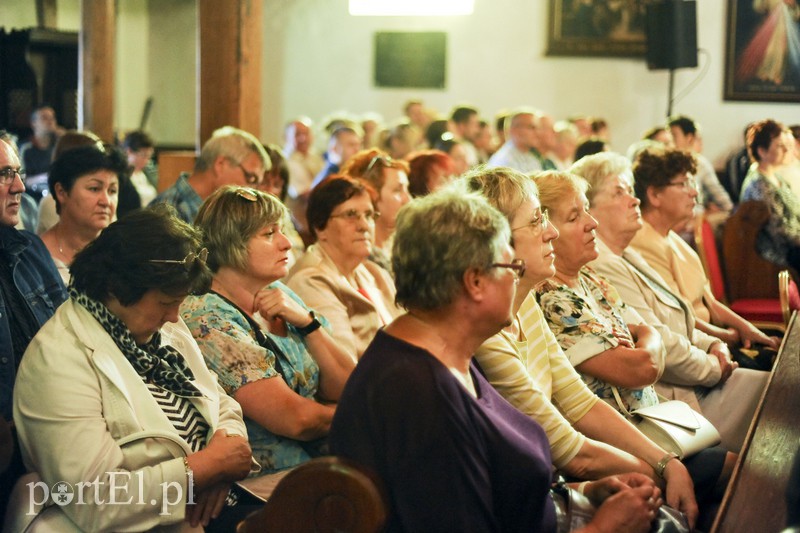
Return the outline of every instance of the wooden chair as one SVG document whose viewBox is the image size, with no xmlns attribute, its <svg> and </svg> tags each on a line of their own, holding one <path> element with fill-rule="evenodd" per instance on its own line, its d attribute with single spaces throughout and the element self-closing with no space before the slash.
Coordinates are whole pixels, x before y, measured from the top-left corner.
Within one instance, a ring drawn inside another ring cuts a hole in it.
<svg viewBox="0 0 800 533">
<path fill-rule="evenodd" d="M 724 272 L 728 299 L 732 302 L 743 299 L 779 299 L 778 276 L 780 267 L 760 257 L 756 250 L 755 244 L 758 233 L 768 220 L 770 215 L 769 208 L 763 201 L 748 201 L 740 204 L 734 213 L 729 218 L 724 225 L 722 251 Z"/>
<path fill-rule="evenodd" d="M 780 301 L 778 297 L 778 277 L 777 266 L 767 262 L 759 257 L 755 250 L 755 236 L 760 225 L 752 234 L 752 242 L 744 238 L 735 243 L 731 231 L 741 231 L 741 226 L 749 223 L 752 208 L 759 206 L 747 206 L 740 219 L 735 219 L 739 212 L 731 216 L 725 224 L 723 233 L 727 241 L 725 268 L 720 260 L 714 232 L 705 217 L 701 217 L 695 224 L 695 243 L 715 298 L 728 304 L 733 311 L 759 326 L 768 329 L 781 329 L 784 322 Z M 771 292 L 770 284 L 774 282 L 775 288 L 775 297 L 761 296 L 746 297 L 742 295 L 742 291 L 731 290 L 732 285 L 738 286 L 742 277 L 770 278 L 760 280 L 763 286 L 756 291 L 766 295 Z M 761 261 L 765 265 L 759 267 L 749 266 L 754 261 Z M 729 272 L 734 274 L 732 283 Z"/>
<path fill-rule="evenodd" d="M 163 151 L 158 153 L 159 180 L 157 188 L 159 193 L 169 188 L 175 183 L 182 172 L 191 172 L 194 167 L 196 156 L 195 151 Z"/>
<path fill-rule="evenodd" d="M 315 459 L 296 468 L 279 483 L 263 508 L 247 517 L 237 528 L 237 533 L 306 532 L 376 533 L 383 529 L 388 515 L 388 502 L 381 482 L 376 476 L 363 467 L 343 458 L 335 457 L 324 457 Z"/>
</svg>

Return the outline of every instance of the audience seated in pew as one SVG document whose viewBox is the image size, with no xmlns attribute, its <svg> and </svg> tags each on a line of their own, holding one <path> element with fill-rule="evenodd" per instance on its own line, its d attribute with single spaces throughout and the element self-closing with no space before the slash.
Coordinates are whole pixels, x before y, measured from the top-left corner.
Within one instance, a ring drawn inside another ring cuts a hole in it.
<svg viewBox="0 0 800 533">
<path fill-rule="evenodd" d="M 675 231 L 693 216 L 693 208 L 698 193 L 692 175 L 695 171 L 695 162 L 692 154 L 679 150 L 653 147 L 640 152 L 633 164 L 634 189 L 639 199 L 643 225 L 630 242 L 630 247 L 641 255 L 645 260 L 663 279 L 673 293 L 680 295 L 690 304 L 696 319 L 695 327 L 703 332 L 725 341 L 737 361 L 744 366 L 747 356 L 740 354 L 740 348 L 748 349 L 762 346 L 772 350 L 778 350 L 779 339 L 766 335 L 714 297 L 699 256 Z"/>
<path fill-rule="evenodd" d="M 189 223 L 193 222 L 202 203 L 213 192 L 224 185 L 257 186 L 263 179 L 265 172 L 271 169 L 271 162 L 261 142 L 248 132 L 229 126 L 225 126 L 214 131 L 211 137 L 203 146 L 192 173 L 183 173 L 172 186 L 159 194 L 151 204 L 164 203 L 171 205 L 175 208 L 180 218 Z"/>
<path fill-rule="evenodd" d="M 598 256 L 596 237 L 597 222 L 589 213 L 589 203 L 586 197 L 587 184 L 582 178 L 568 173 L 548 172 L 535 176 L 542 207 L 548 210 L 551 221 L 559 232 L 559 238 L 553 241 L 556 274 L 536 288 L 538 299 L 546 320 L 567 357 L 593 392 L 620 412 L 631 411 L 657 404 L 659 400 L 653 385 L 661 377 L 665 364 L 664 345 L 658 332 L 646 324 L 638 313 L 624 303 L 613 286 L 586 265 Z M 687 465 L 694 481 L 697 500 L 701 508 L 711 500 L 721 495 L 729 480 L 736 456 L 720 447 L 704 449 L 688 461 Z"/>
<path fill-rule="evenodd" d="M 94 144 L 75 148 L 62 153 L 51 165 L 48 177 L 50 192 L 56 203 L 56 210 L 59 216 L 58 222 L 41 236 L 53 259 L 65 284 L 69 283 L 69 267 L 76 253 L 81 250 L 115 219 L 121 176 L 124 180 L 127 167 L 124 156 L 117 149 L 109 147 L 100 149 Z"/>
<path fill-rule="evenodd" d="M 177 312 L 186 294 L 206 291 L 211 279 L 199 231 L 178 219 L 171 208 L 161 207 L 136 211 L 109 226 L 73 259 L 69 298 L 33 338 L 19 366 L 14 394 L 14 417 L 26 466 L 49 488 L 66 481 L 83 505 L 51 505 L 38 516 L 31 516 L 28 504 L 12 509 L 21 519 L 35 520 L 42 531 L 145 530 L 162 526 L 170 530 L 196 530 L 231 511 L 222 509 L 231 484 L 250 473 L 252 458 L 239 405 L 226 395 L 204 363 L 200 351 Z M 141 502 L 129 505 L 107 505 L 111 497 Z M 18 484 L 16 489 L 33 499 L 29 487 Z M 180 497 L 163 489 L 168 482 Z"/>
<path fill-rule="evenodd" d="M 373 197 L 373 204 L 378 215 L 375 219 L 372 251 L 369 258 L 391 273 L 391 250 L 394 230 L 397 213 L 401 207 L 410 201 L 411 197 L 408 189 L 409 183 L 408 176 L 409 166 L 406 161 L 394 159 L 384 152 L 376 149 L 360 151 L 351 158 L 343 168 L 342 173 L 348 176 L 359 180 L 367 185 Z"/>
<path fill-rule="evenodd" d="M 513 408 L 489 384 L 472 362 L 473 353 L 486 339 L 510 323 L 516 284 L 525 264 L 514 259 L 507 220 L 480 197 L 446 189 L 410 203 L 400 211 L 392 258 L 397 286 L 397 301 L 408 311 L 377 334 L 346 385 L 331 430 L 331 451 L 373 469 L 388 487 L 391 513 L 387 531 L 556 531 L 556 510 L 549 493 L 552 476 L 549 449 L 544 431 L 535 421 Z M 637 472 L 609 477 L 583 485 L 585 494 L 599 507 L 586 530 L 646 532 L 662 501 L 661 492 L 651 479 Z"/>
<path fill-rule="evenodd" d="M 687 514 L 690 525 L 695 523 L 697 507 L 690 476 L 681 461 L 652 442 L 610 406 L 590 391 L 565 356 L 545 321 L 533 291 L 536 286 L 555 273 L 552 242 L 559 235 L 540 206 L 536 186 L 530 178 L 511 169 L 499 167 L 467 173 L 459 185 L 480 193 L 507 218 L 511 229 L 511 242 L 517 258 L 525 261 L 526 269 L 518 284 L 512 310 L 514 314 L 513 322 L 485 341 L 476 351 L 475 358 L 492 386 L 512 405 L 539 423 L 546 432 L 554 465 L 571 476 L 580 479 L 596 479 L 604 475 L 635 471 L 648 475 L 659 483 L 666 483 L 666 503 Z"/>
<path fill-rule="evenodd" d="M 740 451 L 762 393 L 769 377 L 769 373 L 748 369 L 738 369 L 725 342 L 696 329 L 692 310 L 637 253 L 629 248 L 628 244 L 641 227 L 640 201 L 634 194 L 630 162 L 623 156 L 609 152 L 586 157 L 572 167 L 571 172 L 585 178 L 588 183 L 589 212 L 597 221 L 597 245 L 599 257 L 588 264 L 611 283 L 627 306 L 636 310 L 646 323 L 658 331 L 666 348 L 666 364 L 664 373 L 654 387 L 665 398 L 685 401 L 703 414 L 720 431 L 723 447 L 736 453 Z"/>
<path fill-rule="evenodd" d="M 376 213 L 370 193 L 362 182 L 343 176 L 332 176 L 312 190 L 309 200 L 308 217 L 310 227 L 317 239 L 290 272 L 287 284 L 308 306 L 330 321 L 332 335 L 339 345 L 354 358 L 360 357 L 379 329 L 389 323 L 400 313 L 394 302 L 395 292 L 394 284 L 388 272 L 368 259 L 373 247 Z"/>
<path fill-rule="evenodd" d="M 778 122 L 769 119 L 753 123 L 747 131 L 747 144 L 749 157 L 753 163 L 742 186 L 740 201 L 757 200 L 765 202 L 770 209 L 770 217 L 764 229 L 760 232 L 756 241 L 756 250 L 764 259 L 782 266 L 788 266 L 800 273 L 800 199 L 791 189 L 790 184 L 778 173 L 789 148 L 784 135 L 784 127 Z"/>
<path fill-rule="evenodd" d="M 14 228 L 20 221 L 21 200 L 25 192 L 24 176 L 16 147 L 9 142 L 4 132 L 0 131 L 0 266 L 0 344 L 0 353 L 4 354 L 1 366 L 0 411 L 3 437 L 0 443 L 0 452 L 5 460 L 0 467 L 0 525 L 15 482 L 25 471 L 12 419 L 12 397 L 17 369 L 30 340 L 67 297 L 63 282 L 45 246 L 35 234 Z"/>
<path fill-rule="evenodd" d="M 218 376 L 223 387 L 242 407 L 254 456 L 261 465 L 261 475 L 281 473 L 327 451 L 326 438 L 339 395 L 355 363 L 355 358 L 340 347 L 328 331 L 329 323 L 321 313 L 318 317 L 294 292 L 278 280 L 286 276 L 290 242 L 281 229 L 289 222 L 287 209 L 274 196 L 251 188 L 228 186 L 216 190 L 202 205 L 194 223 L 204 234 L 204 245 L 208 250 L 208 264 L 214 274 L 210 293 L 188 297 L 180 308 L 181 315 L 199 346 L 208 365 Z M 277 478 L 249 480 L 244 484 L 258 495 L 267 496 Z"/>
</svg>

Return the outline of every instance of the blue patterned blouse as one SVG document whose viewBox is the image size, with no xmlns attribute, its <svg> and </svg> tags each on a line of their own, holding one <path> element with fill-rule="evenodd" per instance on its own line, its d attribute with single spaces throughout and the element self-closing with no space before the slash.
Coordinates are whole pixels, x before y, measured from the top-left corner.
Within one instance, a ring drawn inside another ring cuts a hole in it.
<svg viewBox="0 0 800 533">
<path fill-rule="evenodd" d="M 284 356 L 276 364 L 276 354 L 258 344 L 255 333 L 248 321 L 234 306 L 217 294 L 210 293 L 200 296 L 188 296 L 180 308 L 182 317 L 197 342 L 209 368 L 218 375 L 223 388 L 231 396 L 242 386 L 260 379 L 273 378 L 280 375 L 291 389 L 301 396 L 312 399 L 316 396 L 319 382 L 319 367 L 310 354 L 305 340 L 292 325 L 287 325 L 288 335 L 283 337 L 268 333 L 266 328 L 262 330 L 278 345 Z M 261 474 L 272 473 L 298 465 L 323 452 L 324 443 L 316 442 L 308 443 L 273 434 L 264 427 L 245 417 L 251 447 L 255 458 L 262 466 Z M 279 288 L 305 308 L 309 309 L 295 293 L 281 282 L 274 282 L 268 288 Z M 330 324 L 322 317 L 317 317 L 327 329 Z"/>
</svg>

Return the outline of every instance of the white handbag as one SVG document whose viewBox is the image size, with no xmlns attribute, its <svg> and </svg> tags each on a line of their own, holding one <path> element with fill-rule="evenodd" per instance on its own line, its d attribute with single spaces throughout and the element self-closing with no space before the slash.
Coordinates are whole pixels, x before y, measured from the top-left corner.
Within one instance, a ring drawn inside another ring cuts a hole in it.
<svg viewBox="0 0 800 533">
<path fill-rule="evenodd" d="M 693 409 L 687 403 L 677 400 L 661 400 L 658 404 L 630 412 L 624 407 L 616 387 L 612 387 L 615 398 L 621 410 L 639 430 L 666 451 L 675 453 L 681 458 L 689 457 L 706 448 L 714 446 L 720 443 L 721 439 L 719 432 L 704 416 Z"/>
</svg>

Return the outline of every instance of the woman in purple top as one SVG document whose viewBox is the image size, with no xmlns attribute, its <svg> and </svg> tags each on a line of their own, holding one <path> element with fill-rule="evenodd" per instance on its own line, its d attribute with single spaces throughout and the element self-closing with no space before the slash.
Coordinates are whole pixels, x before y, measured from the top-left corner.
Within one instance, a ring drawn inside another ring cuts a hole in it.
<svg viewBox="0 0 800 533">
<path fill-rule="evenodd" d="M 481 197 L 454 190 L 444 190 L 412 202 L 400 211 L 392 256 L 397 288 L 397 301 L 408 311 L 377 334 L 348 381 L 334 417 L 330 437 L 332 451 L 373 469 L 386 484 L 391 502 L 388 531 L 460 531 L 556 532 L 556 514 L 549 492 L 551 484 L 551 463 L 546 435 L 538 424 L 512 407 L 489 385 L 472 361 L 472 354 L 484 340 L 510 323 L 517 279 L 524 273 L 524 262 L 514 259 L 507 220 Z M 592 521 L 593 531 L 646 532 L 662 501 L 659 489 L 646 476 L 630 474 L 610 477 L 583 485 L 584 493 L 599 507 Z"/>
</svg>

